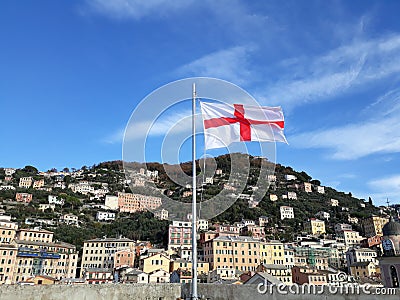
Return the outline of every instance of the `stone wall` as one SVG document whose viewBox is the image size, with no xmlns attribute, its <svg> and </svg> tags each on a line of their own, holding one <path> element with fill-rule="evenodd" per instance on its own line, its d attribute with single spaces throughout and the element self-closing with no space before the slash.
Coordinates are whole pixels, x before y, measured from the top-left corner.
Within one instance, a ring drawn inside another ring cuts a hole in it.
<svg viewBox="0 0 400 300">
<path fill-rule="evenodd" d="M 76 300 L 126 300 L 175 300 L 180 298 L 181 292 L 181 284 L 105 284 L 103 285 L 58 285 L 34 286 L 4 285 L 0 286 L 0 300 Z"/>
<path fill-rule="evenodd" d="M 190 284 L 145 284 L 106 284 L 104 285 L 68 285 L 34 286 L 4 285 L 0 286 L 0 300 L 6 300 L 102 300 L 171 300 L 184 299 L 190 296 Z M 218 300 L 287 300 L 319 300 L 323 299 L 336 300 L 396 300 L 400 299 L 400 289 L 395 289 L 396 294 L 387 295 L 377 295 L 377 290 L 371 289 L 366 293 L 362 291 L 352 291 L 345 293 L 338 292 L 334 293 L 327 288 L 322 291 L 318 288 L 317 293 L 294 293 L 286 288 L 283 293 L 274 290 L 271 294 L 269 290 L 263 294 L 258 292 L 257 285 L 235 285 L 213 284 L 199 284 L 198 289 L 199 294 L 203 299 Z"/>
</svg>

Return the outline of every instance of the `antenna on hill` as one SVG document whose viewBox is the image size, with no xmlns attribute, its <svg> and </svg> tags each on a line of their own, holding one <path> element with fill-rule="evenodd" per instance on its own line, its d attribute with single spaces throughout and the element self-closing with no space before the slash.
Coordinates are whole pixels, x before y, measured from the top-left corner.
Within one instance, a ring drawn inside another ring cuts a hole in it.
<svg viewBox="0 0 400 300">
<path fill-rule="evenodd" d="M 388 209 L 389 207 L 390 201 L 388 199 L 388 197 L 386 202 L 387 204 Z"/>
</svg>

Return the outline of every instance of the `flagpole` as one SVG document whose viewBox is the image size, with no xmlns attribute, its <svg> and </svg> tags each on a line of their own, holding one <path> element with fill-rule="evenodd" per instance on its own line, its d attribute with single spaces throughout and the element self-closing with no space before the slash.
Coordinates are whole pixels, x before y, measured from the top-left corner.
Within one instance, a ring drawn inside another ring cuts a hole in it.
<svg viewBox="0 0 400 300">
<path fill-rule="evenodd" d="M 197 290 L 197 220 L 196 197 L 197 190 L 196 187 L 196 129 L 195 125 L 196 103 L 196 92 L 195 83 L 193 83 L 192 90 L 192 294 L 191 299 L 198 299 Z"/>
</svg>

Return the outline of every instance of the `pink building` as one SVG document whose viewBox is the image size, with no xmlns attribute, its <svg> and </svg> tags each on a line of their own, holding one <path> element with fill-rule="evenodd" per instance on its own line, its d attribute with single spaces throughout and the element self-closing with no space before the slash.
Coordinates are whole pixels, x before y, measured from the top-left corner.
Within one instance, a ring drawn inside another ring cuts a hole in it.
<svg viewBox="0 0 400 300">
<path fill-rule="evenodd" d="M 123 266 L 132 267 L 134 266 L 135 252 L 134 250 L 126 249 L 122 249 L 124 250 L 120 250 L 114 253 L 114 268 L 123 267 Z"/>
<path fill-rule="evenodd" d="M 19 202 L 30 203 L 32 199 L 32 194 L 26 193 L 16 193 L 16 198 L 15 198 L 17 202 Z"/>
</svg>

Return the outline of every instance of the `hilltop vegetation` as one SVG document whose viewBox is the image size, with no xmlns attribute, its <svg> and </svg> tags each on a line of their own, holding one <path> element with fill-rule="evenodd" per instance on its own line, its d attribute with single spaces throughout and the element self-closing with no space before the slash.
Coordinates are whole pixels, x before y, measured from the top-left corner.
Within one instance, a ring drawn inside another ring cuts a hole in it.
<svg viewBox="0 0 400 300">
<path fill-rule="evenodd" d="M 79 217 L 79 228 L 57 223 L 42 226 L 55 232 L 55 238 L 75 245 L 80 249 L 84 240 L 97 237 L 122 235 L 133 239 L 148 240 L 165 246 L 168 239 L 168 221 L 157 220 L 150 212 L 139 212 L 132 214 L 118 213 L 115 222 L 99 222 L 95 220 L 98 209 L 96 205 L 104 204 L 104 197 L 96 197 L 73 192 L 69 185 L 77 182 L 86 181 L 96 188 L 107 187 L 109 195 L 116 195 L 118 191 L 130 192 L 131 190 L 126 181 L 122 161 L 111 161 L 88 167 L 84 166 L 79 170 L 64 169 L 64 176 L 52 170 L 41 174 L 33 165 L 18 170 L 5 182 L 5 170 L 0 167 L 0 179 L 3 185 L 12 186 L 16 189 L 0 190 L 0 201 L 3 209 L 22 227 L 27 227 L 26 220 L 32 218 L 58 221 L 63 214 L 73 214 Z M 349 223 L 348 216 L 362 218 L 380 212 L 372 203 L 352 196 L 329 187 L 324 187 L 324 193 L 317 192 L 317 187 L 321 185 L 320 181 L 312 178 L 304 171 L 297 172 L 291 168 L 276 164 L 275 169 L 276 181 L 272 182 L 263 198 L 256 207 L 250 208 L 247 199 L 239 199 L 231 207 L 211 221 L 232 224 L 243 219 L 257 220 L 261 216 L 267 216 L 269 220 L 268 231 L 269 237 L 287 240 L 303 230 L 303 223 L 321 210 L 330 213 L 330 219 L 327 223 L 327 233 L 333 233 L 333 225 L 337 223 Z M 220 192 L 228 181 L 231 167 L 231 156 L 223 155 L 215 158 L 217 169 L 222 170 L 222 174 L 214 176 L 214 183 L 203 185 L 203 199 L 207 200 Z M 156 185 L 160 188 L 171 192 L 171 197 L 181 201 L 191 201 L 191 197 L 183 197 L 183 192 L 191 189 L 176 185 L 166 174 L 161 163 L 147 163 L 146 168 L 153 171 L 157 170 L 159 175 Z M 242 194 L 250 197 L 259 177 L 262 159 L 240 154 L 233 154 L 249 160 L 249 166 L 239 160 L 239 168 L 249 173 L 246 185 Z M 45 187 L 40 189 L 18 187 L 19 179 L 29 176 L 36 180 L 44 179 Z M 39 205 L 46 203 L 49 195 L 54 195 L 64 200 L 64 204 L 53 209 L 39 210 Z M 283 204 L 294 208 L 294 219 L 280 220 L 280 208 Z M 191 162 L 167 167 L 178 175 L 181 169 L 186 174 L 191 175 Z M 16 193 L 31 193 L 34 199 L 28 204 L 14 202 Z M 304 191 L 304 182 L 312 183 L 313 191 L 308 193 Z M 202 179 L 201 168 L 202 162 L 197 162 L 198 179 Z M 330 205 L 330 199 L 337 199 L 341 205 L 335 207 Z M 287 198 L 288 192 L 296 192 L 297 200 Z M 145 166 L 139 163 L 131 163 L 137 169 Z M 287 180 L 285 175 L 294 175 L 297 179 Z M 270 195 L 276 195 L 277 201 L 270 201 Z M 356 223 L 353 228 L 360 230 Z"/>
</svg>

